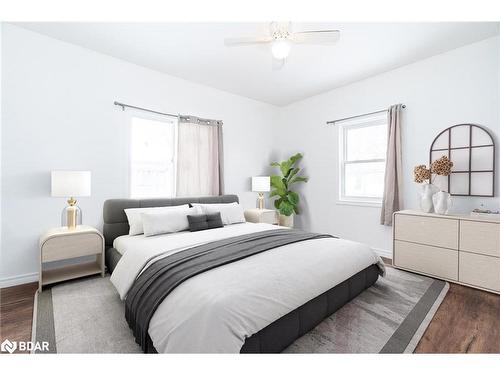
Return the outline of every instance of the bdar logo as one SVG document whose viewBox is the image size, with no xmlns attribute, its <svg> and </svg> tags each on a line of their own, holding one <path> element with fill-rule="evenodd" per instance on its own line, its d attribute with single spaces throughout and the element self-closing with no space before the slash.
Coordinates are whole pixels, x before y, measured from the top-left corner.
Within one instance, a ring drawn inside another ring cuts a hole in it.
<svg viewBox="0 0 500 375">
<path fill-rule="evenodd" d="M 17 343 L 15 342 L 11 342 L 11 341 L 7 339 L 3 341 L 0 346 L 0 350 L 3 352 L 8 352 L 12 354 L 16 349 L 17 347 Z"/>
</svg>

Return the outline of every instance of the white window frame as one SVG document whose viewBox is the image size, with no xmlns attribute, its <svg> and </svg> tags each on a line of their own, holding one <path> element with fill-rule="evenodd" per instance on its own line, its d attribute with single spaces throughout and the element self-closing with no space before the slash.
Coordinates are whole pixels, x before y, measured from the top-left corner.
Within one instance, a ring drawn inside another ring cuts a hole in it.
<svg viewBox="0 0 500 375">
<path fill-rule="evenodd" d="M 384 121 L 387 127 L 387 112 L 384 111 L 379 113 L 359 116 L 349 119 L 340 121 L 335 123 L 338 130 L 338 151 L 338 191 L 337 204 L 346 205 L 366 206 L 371 207 L 381 207 L 382 201 L 382 197 L 373 197 L 345 196 L 345 164 L 379 162 L 385 162 L 387 158 L 379 159 L 371 159 L 351 161 L 347 161 L 347 133 L 346 129 L 351 129 L 375 126 L 381 126 L 380 122 Z"/>
<path fill-rule="evenodd" d="M 138 112 L 133 111 L 128 118 L 129 135 L 128 156 L 128 194 L 129 198 L 134 199 L 163 198 L 170 198 L 165 196 L 152 197 L 136 196 L 132 195 L 132 127 L 133 129 L 132 123 L 134 118 L 164 122 L 167 127 L 173 120 L 174 132 L 174 158 L 173 162 L 174 168 L 174 179 L 173 184 L 174 186 L 172 199 L 176 197 L 177 162 L 178 149 L 178 120 L 176 117 L 172 116 L 157 115 L 152 113 Z"/>
</svg>

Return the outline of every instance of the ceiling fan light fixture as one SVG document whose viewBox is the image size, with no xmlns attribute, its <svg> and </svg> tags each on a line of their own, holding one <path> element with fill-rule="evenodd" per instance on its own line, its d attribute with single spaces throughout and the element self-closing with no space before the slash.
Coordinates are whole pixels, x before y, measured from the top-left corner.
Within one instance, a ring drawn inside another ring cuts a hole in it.
<svg viewBox="0 0 500 375">
<path fill-rule="evenodd" d="M 278 38 L 273 41 L 271 47 L 271 51 L 273 55 L 274 58 L 279 60 L 283 60 L 287 58 L 290 52 L 291 48 L 291 43 L 288 39 L 284 38 Z"/>
</svg>

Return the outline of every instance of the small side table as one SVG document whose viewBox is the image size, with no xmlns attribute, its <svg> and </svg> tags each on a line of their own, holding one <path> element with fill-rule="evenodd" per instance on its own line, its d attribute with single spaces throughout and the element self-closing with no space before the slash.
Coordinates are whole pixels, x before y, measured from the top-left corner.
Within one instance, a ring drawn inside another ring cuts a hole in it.
<svg viewBox="0 0 500 375">
<path fill-rule="evenodd" d="M 44 285 L 100 273 L 103 277 L 105 272 L 104 251 L 104 237 L 98 230 L 90 226 L 81 225 L 72 230 L 65 227 L 52 228 L 42 235 L 39 242 L 40 246 L 39 289 L 40 291 Z M 95 261 L 89 261 L 73 265 L 60 266 L 56 268 L 43 270 L 43 265 L 50 262 L 72 259 L 91 255 L 95 255 Z"/>
<path fill-rule="evenodd" d="M 248 209 L 244 211 L 244 215 L 247 222 L 260 223 L 266 223 L 276 225 L 278 225 L 278 218 L 276 210 L 266 209 L 261 209 L 255 208 L 253 209 Z"/>
</svg>

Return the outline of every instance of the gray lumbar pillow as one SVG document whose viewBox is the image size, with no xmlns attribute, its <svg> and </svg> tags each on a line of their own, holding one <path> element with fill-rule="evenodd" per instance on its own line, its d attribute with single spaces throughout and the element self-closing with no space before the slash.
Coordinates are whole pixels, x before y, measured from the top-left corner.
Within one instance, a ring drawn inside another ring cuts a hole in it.
<svg viewBox="0 0 500 375">
<path fill-rule="evenodd" d="M 191 232 L 209 229 L 219 228 L 223 226 L 222 220 L 220 212 L 211 214 L 193 215 L 188 215 L 187 217 L 189 224 L 189 229 Z"/>
</svg>

